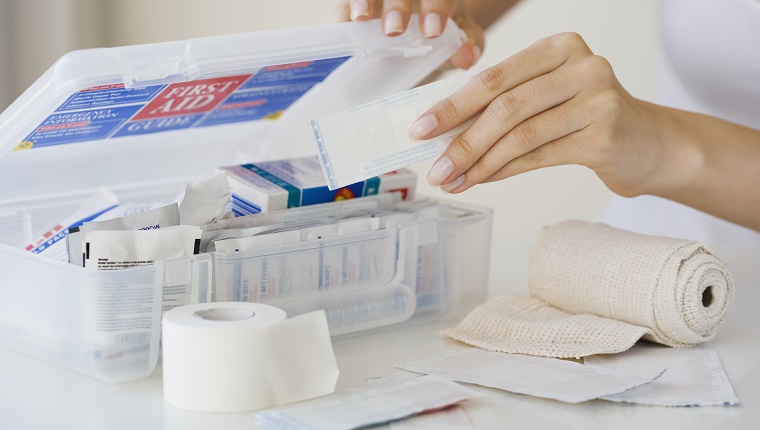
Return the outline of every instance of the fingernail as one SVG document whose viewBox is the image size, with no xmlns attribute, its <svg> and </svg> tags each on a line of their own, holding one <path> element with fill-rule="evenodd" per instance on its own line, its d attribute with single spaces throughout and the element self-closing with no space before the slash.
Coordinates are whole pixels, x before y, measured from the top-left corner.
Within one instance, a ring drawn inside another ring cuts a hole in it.
<svg viewBox="0 0 760 430">
<path fill-rule="evenodd" d="M 433 13 L 429 13 L 425 16 L 424 23 L 424 36 L 430 38 L 438 36 L 442 33 L 442 28 L 440 15 Z"/>
<path fill-rule="evenodd" d="M 352 0 L 350 6 L 350 19 L 353 21 L 360 17 L 369 17 L 368 4 L 367 0 Z"/>
<path fill-rule="evenodd" d="M 436 117 L 432 114 L 428 114 L 420 118 L 414 122 L 410 128 L 409 133 L 409 137 L 415 140 L 420 140 L 422 139 L 431 133 L 437 128 L 438 124 Z"/>
<path fill-rule="evenodd" d="M 402 16 L 400 12 L 396 10 L 392 10 L 386 13 L 384 21 L 384 30 L 386 35 L 399 34 L 403 32 L 403 20 Z"/>
<path fill-rule="evenodd" d="M 446 184 L 440 186 L 440 189 L 444 192 L 449 193 L 460 186 L 464 183 L 465 179 L 464 175 L 462 175 L 450 183 Z"/>
<path fill-rule="evenodd" d="M 434 186 L 438 186 L 444 182 L 454 171 L 454 166 L 450 160 L 447 156 L 443 156 L 437 160 L 431 168 L 427 175 L 427 180 L 430 185 Z"/>
</svg>

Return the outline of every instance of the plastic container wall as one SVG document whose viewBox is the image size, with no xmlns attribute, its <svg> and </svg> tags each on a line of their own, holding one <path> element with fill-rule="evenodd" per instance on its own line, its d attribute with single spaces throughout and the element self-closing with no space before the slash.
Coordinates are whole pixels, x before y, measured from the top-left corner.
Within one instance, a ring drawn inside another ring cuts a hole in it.
<svg viewBox="0 0 760 430">
<path fill-rule="evenodd" d="M 204 291 L 210 290 L 210 260 L 208 256 L 156 264 L 149 266 L 110 272 L 94 272 L 62 262 L 47 261 L 25 251 L 0 247 L 0 267 L 14 270 L 0 270 L 0 344 L 29 354 L 68 369 L 73 370 L 106 382 L 123 382 L 146 377 L 154 370 L 159 352 L 160 322 L 162 307 L 167 308 L 190 303 Z"/>
<path fill-rule="evenodd" d="M 446 318 L 450 319 L 463 318 L 470 310 L 486 301 L 490 266 L 490 256 L 492 232 L 492 209 L 470 206 L 460 206 L 463 215 L 457 216 L 455 212 L 453 217 L 439 219 L 439 232 L 440 248 L 442 252 L 443 263 L 440 268 L 444 295 L 449 306 L 445 311 Z M 454 211 L 458 210 L 455 205 Z"/>
</svg>

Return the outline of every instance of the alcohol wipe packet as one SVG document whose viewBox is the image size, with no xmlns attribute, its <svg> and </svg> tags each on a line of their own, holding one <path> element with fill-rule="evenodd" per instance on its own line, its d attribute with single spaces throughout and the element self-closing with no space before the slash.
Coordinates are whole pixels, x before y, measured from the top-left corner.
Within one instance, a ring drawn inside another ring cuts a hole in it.
<svg viewBox="0 0 760 430">
<path fill-rule="evenodd" d="M 419 87 L 367 104 L 311 121 L 312 127 L 318 148 L 320 161 L 330 190 L 335 189 L 439 156 L 453 140 L 472 124 L 472 119 L 441 135 L 431 139 L 417 141 L 408 136 L 409 128 L 417 118 L 439 101 L 449 96 L 464 85 L 472 75 L 467 73 Z"/>
</svg>

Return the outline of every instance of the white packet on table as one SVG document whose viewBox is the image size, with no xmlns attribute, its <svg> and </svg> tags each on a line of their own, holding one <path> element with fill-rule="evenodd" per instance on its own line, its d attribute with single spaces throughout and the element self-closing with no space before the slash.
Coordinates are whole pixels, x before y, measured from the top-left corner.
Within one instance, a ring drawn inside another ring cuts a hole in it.
<svg viewBox="0 0 760 430">
<path fill-rule="evenodd" d="M 607 368 L 639 375 L 647 375 L 666 364 L 668 371 L 656 380 L 644 385 L 633 388 L 624 392 L 602 397 L 603 400 L 619 402 L 667 406 L 731 406 L 740 404 L 736 396 L 715 349 L 705 345 L 688 348 L 672 348 L 648 342 L 640 342 L 629 350 L 616 354 L 602 354 L 585 357 L 584 362 L 586 366 Z"/>
<path fill-rule="evenodd" d="M 67 245 L 65 240 L 68 234 L 69 230 L 79 227 L 85 222 L 90 221 L 99 217 L 116 207 L 118 203 L 118 198 L 105 187 L 101 187 L 83 204 L 75 211 L 55 226 L 44 233 L 37 239 L 26 247 L 27 250 L 33 253 L 42 255 L 48 258 L 60 261 L 68 261 Z"/>
<path fill-rule="evenodd" d="M 409 137 L 409 130 L 414 121 L 437 102 L 449 96 L 462 87 L 470 78 L 472 74 L 466 73 L 413 89 L 328 116 L 310 121 L 318 147 L 320 159 L 329 189 L 332 190 L 439 156 L 453 140 L 472 123 L 472 119 L 441 135 L 431 139 L 417 141 Z"/>
<path fill-rule="evenodd" d="M 232 214 L 230 207 L 231 192 L 226 172 L 218 172 L 209 178 L 201 181 L 191 183 L 187 185 L 184 194 L 179 204 L 179 224 L 199 226 L 212 223 L 231 216 Z"/>
<path fill-rule="evenodd" d="M 585 366 L 576 362 L 552 358 L 494 352 L 474 348 L 438 356 L 434 356 L 394 365 L 399 368 L 420 373 L 433 374 L 455 381 L 481 385 L 511 392 L 558 400 L 569 403 L 577 403 L 615 394 L 652 381 L 661 376 L 666 370 L 666 366 L 658 367 L 644 376 L 597 366 Z"/>
<path fill-rule="evenodd" d="M 390 422 L 390 430 L 473 430 L 473 427 L 464 409 L 460 405 L 455 405 L 440 411 L 435 411 L 418 415 L 405 420 Z"/>
<path fill-rule="evenodd" d="M 178 205 L 174 203 L 168 205 L 156 207 L 152 204 L 139 203 L 119 205 L 99 216 L 96 220 L 84 223 L 78 227 L 70 229 L 70 233 L 67 238 L 68 261 L 83 268 L 84 262 L 84 255 L 83 242 L 85 234 L 92 231 L 107 230 L 149 230 L 179 225 L 179 214 Z"/>
<path fill-rule="evenodd" d="M 198 253 L 202 231 L 198 227 L 186 226 L 175 226 L 154 230 L 129 230 L 113 231 L 107 230 L 89 232 L 85 234 L 85 252 L 84 267 L 91 270 L 117 270 L 132 267 L 152 264 L 157 260 L 164 260 L 190 256 Z"/>
<path fill-rule="evenodd" d="M 256 422 L 263 427 L 272 430 L 347 430 L 367 427 L 397 420 L 429 411 L 438 410 L 482 395 L 453 382 L 433 375 L 414 377 L 407 375 L 394 375 L 373 382 L 365 386 L 355 388 L 295 407 L 261 412 L 256 416 Z"/>
</svg>

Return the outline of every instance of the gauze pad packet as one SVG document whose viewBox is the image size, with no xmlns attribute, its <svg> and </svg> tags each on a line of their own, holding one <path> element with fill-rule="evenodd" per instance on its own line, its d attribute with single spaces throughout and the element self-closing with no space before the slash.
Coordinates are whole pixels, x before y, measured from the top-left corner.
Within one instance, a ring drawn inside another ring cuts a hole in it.
<svg viewBox="0 0 760 430">
<path fill-rule="evenodd" d="M 472 120 L 468 121 L 445 133 L 432 139 L 417 141 L 408 136 L 409 129 L 417 118 L 439 101 L 451 95 L 469 80 L 471 74 L 462 74 L 451 78 L 439 81 L 319 119 L 313 120 L 311 124 L 318 147 L 319 157 L 328 186 L 332 190 L 436 157 L 442 153 L 450 143 L 470 125 Z"/>
</svg>

